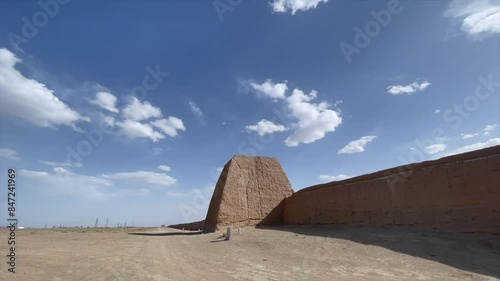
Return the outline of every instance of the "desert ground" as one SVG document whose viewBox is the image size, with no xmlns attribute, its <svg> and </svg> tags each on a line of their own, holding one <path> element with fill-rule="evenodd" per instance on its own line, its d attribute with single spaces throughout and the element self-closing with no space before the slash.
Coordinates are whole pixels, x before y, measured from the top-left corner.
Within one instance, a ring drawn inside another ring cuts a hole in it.
<svg viewBox="0 0 500 281">
<path fill-rule="evenodd" d="M 488 234 L 436 232 L 407 227 L 380 227 L 336 226 L 314 227 L 283 226 L 265 229 L 249 227 L 242 228 L 240 235 L 235 228 L 230 241 L 215 242 L 220 233 L 201 234 L 196 232 L 187 232 L 166 228 L 142 229 L 28 229 L 18 230 L 17 237 L 18 244 L 16 274 L 7 272 L 6 259 L 6 229 L 0 231 L 1 266 L 0 271 L 1 280 L 51 281 L 132 280 L 158 281 L 165 280 L 412 280 L 500 280 L 500 236 Z"/>
</svg>

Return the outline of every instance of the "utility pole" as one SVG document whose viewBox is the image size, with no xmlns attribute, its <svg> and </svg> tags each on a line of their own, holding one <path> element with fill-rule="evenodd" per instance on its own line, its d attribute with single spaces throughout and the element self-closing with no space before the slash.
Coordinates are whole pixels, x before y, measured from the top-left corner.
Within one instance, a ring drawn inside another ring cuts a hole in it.
<svg viewBox="0 0 500 281">
<path fill-rule="evenodd" d="M 108 225 L 109 218 L 106 218 L 106 222 L 105 226 L 107 229 Z"/>
<path fill-rule="evenodd" d="M 98 220 L 99 220 L 97 217 L 94 228 L 97 228 L 98 226 Z"/>
</svg>

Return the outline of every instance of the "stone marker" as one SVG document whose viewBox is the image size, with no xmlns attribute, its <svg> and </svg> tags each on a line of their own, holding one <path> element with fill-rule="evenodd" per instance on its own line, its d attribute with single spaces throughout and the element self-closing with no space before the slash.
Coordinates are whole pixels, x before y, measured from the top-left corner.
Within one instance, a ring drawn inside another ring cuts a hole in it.
<svg viewBox="0 0 500 281">
<path fill-rule="evenodd" d="M 230 240 L 231 236 L 231 228 L 228 227 L 226 231 L 226 235 L 225 240 Z"/>
</svg>

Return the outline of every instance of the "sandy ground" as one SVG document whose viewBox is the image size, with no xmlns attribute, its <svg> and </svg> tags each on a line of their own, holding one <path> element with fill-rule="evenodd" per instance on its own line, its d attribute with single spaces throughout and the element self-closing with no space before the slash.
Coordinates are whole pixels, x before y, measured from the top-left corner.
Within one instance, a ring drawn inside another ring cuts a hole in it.
<svg viewBox="0 0 500 281">
<path fill-rule="evenodd" d="M 240 235 L 234 229 L 231 241 L 213 242 L 219 234 L 202 234 L 165 229 L 76 229 L 18 230 L 17 237 L 18 242 L 16 274 L 8 273 L 6 263 L 7 233 L 4 228 L 0 233 L 0 280 L 69 281 L 118 280 L 329 280 L 500 280 L 500 236 L 481 234 L 453 234 L 419 230 L 414 228 L 392 227 L 377 228 L 367 227 L 342 226 L 338 227 L 279 227 L 268 229 L 242 228 Z"/>
</svg>

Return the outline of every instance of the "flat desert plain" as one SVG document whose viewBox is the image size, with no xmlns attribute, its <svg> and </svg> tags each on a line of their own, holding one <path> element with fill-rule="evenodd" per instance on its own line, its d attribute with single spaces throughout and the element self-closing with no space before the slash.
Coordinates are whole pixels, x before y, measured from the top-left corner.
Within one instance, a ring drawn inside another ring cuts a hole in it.
<svg viewBox="0 0 500 281">
<path fill-rule="evenodd" d="M 230 241 L 214 242 L 220 233 L 201 234 L 194 232 L 185 232 L 166 228 L 144 229 L 24 229 L 17 232 L 17 262 L 15 275 L 7 271 L 6 257 L 7 243 L 7 231 L 3 228 L 0 233 L 1 264 L 0 271 L 1 280 L 51 281 L 136 280 L 146 281 L 179 280 L 385 280 L 500 280 L 500 236 L 487 234 L 435 232 L 406 227 L 370 227 L 344 226 L 312 227 L 284 226 L 264 229 L 248 227 L 242 228 L 239 235 L 237 229 L 233 229 L 233 235 Z"/>
</svg>

